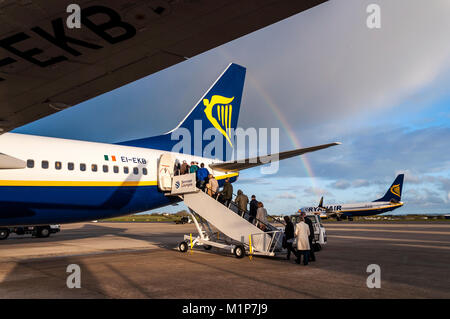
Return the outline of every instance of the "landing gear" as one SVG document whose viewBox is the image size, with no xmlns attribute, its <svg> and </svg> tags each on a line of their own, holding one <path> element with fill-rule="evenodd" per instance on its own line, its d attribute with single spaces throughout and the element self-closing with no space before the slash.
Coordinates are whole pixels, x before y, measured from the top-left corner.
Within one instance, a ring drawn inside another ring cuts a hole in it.
<svg viewBox="0 0 450 319">
<path fill-rule="evenodd" d="M 203 245 L 203 248 L 206 250 L 211 250 L 212 246 L 210 245 Z"/>
<path fill-rule="evenodd" d="M 239 245 L 235 247 L 234 251 L 234 255 L 238 258 L 243 258 L 245 255 L 245 248 L 241 245 Z"/>
<path fill-rule="evenodd" d="M 5 228 L 1 228 L 0 231 L 0 240 L 4 240 L 8 238 L 10 231 L 9 233 L 9 229 Z"/>
<path fill-rule="evenodd" d="M 181 253 L 182 252 L 187 252 L 188 248 L 188 244 L 184 241 L 180 243 L 178 247 Z"/>
</svg>

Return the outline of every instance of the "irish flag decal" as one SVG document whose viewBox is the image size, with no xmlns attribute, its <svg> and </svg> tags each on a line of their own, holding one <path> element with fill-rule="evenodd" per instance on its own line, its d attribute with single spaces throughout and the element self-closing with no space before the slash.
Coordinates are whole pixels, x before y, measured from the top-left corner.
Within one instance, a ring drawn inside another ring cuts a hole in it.
<svg viewBox="0 0 450 319">
<path fill-rule="evenodd" d="M 107 161 L 109 161 L 111 158 L 111 161 L 116 161 L 116 157 L 112 155 L 111 156 L 107 155 L 104 155 L 104 159 Z"/>
</svg>

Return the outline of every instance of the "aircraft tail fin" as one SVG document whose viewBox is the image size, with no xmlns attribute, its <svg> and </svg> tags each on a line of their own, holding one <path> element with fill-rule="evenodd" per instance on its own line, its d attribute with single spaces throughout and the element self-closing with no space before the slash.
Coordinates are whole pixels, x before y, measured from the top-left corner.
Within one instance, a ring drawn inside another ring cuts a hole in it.
<svg viewBox="0 0 450 319">
<path fill-rule="evenodd" d="M 402 189 L 404 178 L 404 174 L 399 174 L 391 185 L 386 193 L 382 198 L 375 200 L 375 202 L 380 201 L 387 201 L 385 202 L 393 201 L 400 202 L 401 200 Z"/>
<path fill-rule="evenodd" d="M 244 84 L 246 69 L 238 64 L 231 63 L 180 123 L 177 127 L 165 134 L 157 136 L 135 140 L 118 143 L 120 145 L 150 148 L 178 152 L 186 154 L 216 158 L 223 161 L 227 161 L 231 157 L 234 139 L 233 133 L 237 126 Z M 204 149 L 212 142 L 216 145 L 220 145 L 222 149 L 214 148 L 209 155 Z M 189 141 L 183 143 L 181 149 L 173 149 L 179 147 L 180 140 L 186 138 L 188 132 L 190 136 Z"/>
<path fill-rule="evenodd" d="M 323 208 L 323 196 L 322 196 L 318 205 L 318 207 Z"/>
</svg>

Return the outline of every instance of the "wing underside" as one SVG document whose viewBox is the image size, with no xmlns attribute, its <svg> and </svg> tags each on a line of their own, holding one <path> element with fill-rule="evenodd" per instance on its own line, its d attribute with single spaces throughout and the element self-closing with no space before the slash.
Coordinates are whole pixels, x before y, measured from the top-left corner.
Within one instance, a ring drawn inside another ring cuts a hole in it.
<svg viewBox="0 0 450 319">
<path fill-rule="evenodd" d="M 244 0 L 186 1 L 152 0 L 110 0 L 106 1 L 80 0 L 76 2 L 81 8 L 81 28 L 68 29 L 66 22 L 70 14 L 65 11 L 72 0 L 21 1 L 5 0 L 0 2 L 0 132 L 5 132 L 84 101 L 171 66 L 213 48 L 322 3 L 327 0 Z"/>
</svg>

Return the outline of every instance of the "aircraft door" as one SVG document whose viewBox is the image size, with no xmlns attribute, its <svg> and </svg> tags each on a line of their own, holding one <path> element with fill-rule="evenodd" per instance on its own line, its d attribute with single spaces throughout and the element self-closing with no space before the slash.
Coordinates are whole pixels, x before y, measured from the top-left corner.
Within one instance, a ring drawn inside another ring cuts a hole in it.
<svg viewBox="0 0 450 319">
<path fill-rule="evenodd" d="M 158 164 L 158 188 L 162 191 L 169 191 L 171 190 L 172 182 L 172 178 L 174 174 L 174 169 L 175 161 L 171 154 L 167 153 L 163 153 L 160 157 Z"/>
</svg>

